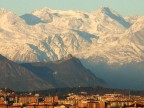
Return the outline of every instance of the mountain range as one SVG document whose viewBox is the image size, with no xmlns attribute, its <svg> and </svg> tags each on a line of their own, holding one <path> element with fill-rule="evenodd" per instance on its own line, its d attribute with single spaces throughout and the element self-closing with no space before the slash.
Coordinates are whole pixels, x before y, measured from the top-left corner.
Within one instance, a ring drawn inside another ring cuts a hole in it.
<svg viewBox="0 0 144 108">
<path fill-rule="evenodd" d="M 88 12 L 86 11 L 76 11 L 70 10 L 66 11 L 60 10 L 53 10 L 46 7 L 21 16 L 17 16 L 17 15 L 5 9 L 0 8 L 0 53 L 8 58 L 13 61 L 21 63 L 25 62 L 41 62 L 54 61 L 64 59 L 67 55 L 71 54 L 79 59 L 85 67 L 91 70 L 92 72 L 100 75 L 100 77 L 106 79 L 106 82 L 113 87 L 118 87 L 131 88 L 133 87 L 129 87 L 129 83 L 116 83 L 119 76 L 115 72 L 116 76 L 109 76 L 113 70 L 113 66 L 119 67 L 123 68 L 124 65 L 134 64 L 138 64 L 143 62 L 144 56 L 144 16 L 136 16 L 124 17 L 119 14 L 113 10 L 107 7 L 103 7 L 95 11 Z M 128 77 L 129 81 L 135 89 L 140 89 L 135 82 L 139 82 L 139 84 L 144 81 L 138 78 L 137 77 L 136 81 Z M 108 68 L 104 71 L 104 68 L 100 69 L 99 74 L 96 67 L 100 64 L 106 64 Z M 135 73 L 140 75 L 144 68 L 138 72 L 135 67 Z M 101 74 L 101 70 L 102 70 L 106 73 Z M 132 72 L 130 75 L 135 75 Z M 122 72 L 125 73 L 126 69 Z M 112 78 L 116 77 L 115 80 Z M 116 68 L 122 70 L 124 69 Z M 110 71 L 109 73 L 106 71 Z M 114 70 L 119 71 L 120 70 Z M 110 80 L 113 79 L 113 81 Z"/>
</svg>

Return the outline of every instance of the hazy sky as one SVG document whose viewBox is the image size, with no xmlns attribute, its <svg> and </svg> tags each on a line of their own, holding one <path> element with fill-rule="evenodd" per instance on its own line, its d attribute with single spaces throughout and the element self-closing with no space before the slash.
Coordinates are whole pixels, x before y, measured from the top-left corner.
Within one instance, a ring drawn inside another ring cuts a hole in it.
<svg viewBox="0 0 144 108">
<path fill-rule="evenodd" d="M 53 9 L 70 10 L 85 10 L 89 11 L 96 10 L 101 7 L 106 6 L 104 7 L 109 7 L 118 12 L 122 15 L 126 16 L 129 15 L 144 15 L 144 0 L 0 0 L 0 6 L 1 8 L 5 8 L 12 11 L 13 12 L 19 15 L 21 15 L 25 13 L 29 13 L 34 10 L 44 7 L 48 7 Z"/>
</svg>

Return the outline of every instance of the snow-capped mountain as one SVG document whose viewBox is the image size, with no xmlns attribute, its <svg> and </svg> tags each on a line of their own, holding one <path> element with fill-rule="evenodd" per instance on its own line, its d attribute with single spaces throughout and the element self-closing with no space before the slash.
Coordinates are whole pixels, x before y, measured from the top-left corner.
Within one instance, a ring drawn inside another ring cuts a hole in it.
<svg viewBox="0 0 144 108">
<path fill-rule="evenodd" d="M 30 14 L 26 14 L 20 17 L 11 12 L 4 9 L 0 9 L 0 37 L 1 41 L 0 44 L 1 50 L 0 48 L 0 53 L 5 56 L 12 60 L 19 62 L 46 61 L 55 60 L 63 58 L 68 54 L 72 54 L 77 57 L 81 59 L 87 59 L 92 58 L 97 62 L 103 60 L 109 63 L 125 63 L 135 61 L 139 62 L 143 60 L 143 51 L 138 48 L 143 46 L 140 46 L 133 41 L 133 38 L 136 38 L 137 31 L 141 31 L 143 27 L 143 18 L 140 18 L 133 23 L 127 21 L 121 16 L 117 13 L 111 9 L 106 7 L 103 7 L 96 11 L 89 12 L 83 11 L 73 11 L 71 10 L 67 11 L 57 10 L 53 10 L 48 8 L 44 8 L 39 10 L 34 11 Z M 137 37 L 141 39 L 141 35 Z"/>
<path fill-rule="evenodd" d="M 53 10 L 46 7 L 21 16 L 20 17 L 15 14 L 4 9 L 0 9 L 0 54 L 5 56 L 11 60 L 18 62 L 28 62 L 49 61 L 53 61 L 61 59 L 70 54 L 80 59 L 86 67 L 91 69 L 91 66 L 94 66 L 99 63 L 105 63 L 109 65 L 118 64 L 122 65 L 123 64 L 136 63 L 144 61 L 144 18 L 141 16 L 123 17 L 113 10 L 109 8 L 105 7 L 99 9 L 95 11 L 90 12 L 84 11 L 75 11 L 71 10 L 67 11 L 59 10 Z M 93 72 L 96 70 L 94 68 Z"/>
</svg>

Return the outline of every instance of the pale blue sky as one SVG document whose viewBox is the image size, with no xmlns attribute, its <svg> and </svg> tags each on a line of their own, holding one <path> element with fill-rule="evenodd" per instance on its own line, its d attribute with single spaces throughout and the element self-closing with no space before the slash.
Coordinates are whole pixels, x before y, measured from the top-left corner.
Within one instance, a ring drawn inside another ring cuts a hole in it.
<svg viewBox="0 0 144 108">
<path fill-rule="evenodd" d="M 44 7 L 48 7 L 52 9 L 70 10 L 85 10 L 89 11 L 96 10 L 101 7 L 109 7 L 118 12 L 122 15 L 124 16 L 133 15 L 144 15 L 144 0 L 0 0 L 0 6 L 1 8 L 5 8 L 19 15 L 21 15 L 25 13 L 29 13 L 34 10 Z"/>
</svg>

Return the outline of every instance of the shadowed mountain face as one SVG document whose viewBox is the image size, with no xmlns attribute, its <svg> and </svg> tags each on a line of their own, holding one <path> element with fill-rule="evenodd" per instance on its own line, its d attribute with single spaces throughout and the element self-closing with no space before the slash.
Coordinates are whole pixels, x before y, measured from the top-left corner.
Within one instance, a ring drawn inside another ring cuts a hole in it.
<svg viewBox="0 0 144 108">
<path fill-rule="evenodd" d="M 76 87 L 80 86 L 84 87 L 89 86 L 106 86 L 106 83 L 102 80 L 96 77 L 95 76 L 95 75 L 85 68 L 78 59 L 75 58 L 70 55 L 68 57 L 63 60 L 58 61 L 54 62 L 40 63 L 31 63 L 23 64 L 21 65 L 30 70 L 35 74 L 41 78 L 46 81 L 51 82 L 52 85 L 56 87 Z"/>
<path fill-rule="evenodd" d="M 31 14 L 24 14 L 26 15 L 22 15 L 21 18 L 23 18 L 26 22 L 26 23 L 30 25 L 34 25 L 40 23 L 42 23 L 41 19 Z"/>
<path fill-rule="evenodd" d="M 17 91 L 25 91 L 40 90 L 44 90 L 49 89 L 55 87 L 55 88 L 60 87 L 73 87 L 84 86 L 82 87 L 91 86 L 104 86 L 106 85 L 104 81 L 98 78 L 96 78 L 94 74 L 93 74 L 83 66 L 79 60 L 70 56 L 62 60 L 54 62 L 40 63 L 33 63 L 17 64 L 7 59 L 1 55 L 0 56 L 0 88 L 5 87 L 7 87 Z"/>
<path fill-rule="evenodd" d="M 125 27 L 128 28 L 132 25 L 128 22 L 126 22 L 124 18 L 123 19 L 120 15 L 116 15 L 111 11 L 112 10 L 107 7 L 105 7 L 101 10 L 103 10 L 103 12 L 111 18 L 115 20 Z"/>
<path fill-rule="evenodd" d="M 6 87 L 10 88 L 14 90 L 23 91 L 28 90 L 26 91 L 37 90 L 42 90 L 42 89 L 44 90 L 50 88 L 52 88 L 52 86 L 45 81 L 41 79 L 25 68 L 7 59 L 1 55 L 0 56 L 0 88 L 5 87 Z"/>
</svg>

